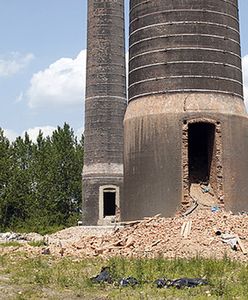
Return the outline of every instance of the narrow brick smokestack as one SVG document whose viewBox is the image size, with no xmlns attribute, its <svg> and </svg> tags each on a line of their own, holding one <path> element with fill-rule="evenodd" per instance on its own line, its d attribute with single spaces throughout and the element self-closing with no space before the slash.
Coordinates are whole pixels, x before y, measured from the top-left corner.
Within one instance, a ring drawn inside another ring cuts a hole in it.
<svg viewBox="0 0 248 300">
<path fill-rule="evenodd" d="M 236 212 L 248 209 L 248 120 L 243 99 L 238 6 L 238 0 L 150 0 L 144 1 L 130 0 L 129 83 L 129 101 L 124 121 L 124 176 L 125 196 L 121 206 L 123 220 L 136 219 L 160 213 L 164 216 L 174 215 L 178 210 L 184 211 L 196 201 L 202 205 L 194 195 L 200 195 L 209 206 L 214 205 Z M 205 184 L 214 196 L 210 200 L 202 194 L 201 184 Z"/>
<path fill-rule="evenodd" d="M 119 216 L 119 205 L 123 187 L 123 120 L 126 107 L 125 60 L 124 33 L 124 0 L 88 0 L 88 33 L 86 91 L 85 108 L 85 150 L 83 174 L 83 223 L 87 225 L 105 224 L 113 222 Z"/>
</svg>

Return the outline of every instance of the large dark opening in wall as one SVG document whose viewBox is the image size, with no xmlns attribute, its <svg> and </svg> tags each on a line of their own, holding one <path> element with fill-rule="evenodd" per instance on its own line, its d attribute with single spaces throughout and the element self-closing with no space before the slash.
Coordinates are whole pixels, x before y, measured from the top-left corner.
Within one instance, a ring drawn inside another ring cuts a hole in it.
<svg viewBox="0 0 248 300">
<path fill-rule="evenodd" d="M 211 167 L 213 160 L 214 147 L 215 133 L 215 125 L 208 123 L 199 122 L 201 123 L 195 123 L 189 124 L 188 131 L 188 151 L 189 183 L 209 182 L 210 177 L 211 173 Z"/>
<path fill-rule="evenodd" d="M 114 192 L 107 190 L 109 191 L 104 191 L 103 194 L 104 198 L 103 196 L 104 215 L 104 217 L 109 216 L 114 216 L 116 213 L 116 191 L 112 191 Z"/>
</svg>

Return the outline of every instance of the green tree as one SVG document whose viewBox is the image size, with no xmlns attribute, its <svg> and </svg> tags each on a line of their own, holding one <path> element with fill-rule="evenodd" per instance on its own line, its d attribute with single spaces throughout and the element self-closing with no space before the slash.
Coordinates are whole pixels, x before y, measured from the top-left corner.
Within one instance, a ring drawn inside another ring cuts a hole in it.
<svg viewBox="0 0 248 300">
<path fill-rule="evenodd" d="M 36 142 L 33 146 L 32 159 L 32 163 L 30 167 L 30 172 L 32 180 L 32 188 L 33 200 L 29 208 L 30 211 L 28 223 L 28 227 L 35 231 L 46 230 L 46 228 L 53 225 L 51 218 L 54 212 L 51 205 L 52 197 L 51 193 L 53 184 L 51 178 L 51 167 L 50 163 L 51 149 L 51 142 L 49 137 L 44 138 L 42 132 L 40 131 Z"/>
<path fill-rule="evenodd" d="M 12 164 L 10 152 L 10 143 L 8 139 L 4 136 L 4 132 L 0 127 L 0 228 L 4 228 L 8 220 L 8 211 L 9 211 L 7 195 L 8 193 L 8 187 L 10 180 L 9 180 L 11 175 L 10 175 Z"/>
<path fill-rule="evenodd" d="M 27 133 L 24 138 L 18 137 L 14 143 L 9 147 L 9 151 L 7 152 L 10 158 L 10 164 L 8 168 L 8 174 L 9 176 L 5 196 L 5 214 L 3 222 L 3 226 L 8 228 L 12 228 L 21 227 L 24 222 L 28 219 L 29 215 L 30 208 L 30 204 L 33 200 L 32 183 L 32 179 L 30 169 L 32 162 L 32 143 Z"/>
<path fill-rule="evenodd" d="M 75 225 L 76 220 L 80 215 L 82 191 L 81 176 L 83 161 L 83 138 L 78 142 L 74 135 L 73 131 L 68 124 L 65 123 L 63 128 L 59 127 L 53 133 L 52 138 L 46 137 L 45 139 L 40 131 L 36 143 L 32 142 L 26 132 L 24 139 L 19 137 L 11 144 L 5 136 L 0 128 L 0 213 L 1 230 L 6 229 L 45 232 L 55 230 L 61 226 Z"/>
<path fill-rule="evenodd" d="M 81 179 L 83 152 L 82 143 L 77 143 L 77 140 L 74 136 L 73 131 L 68 124 L 65 123 L 63 128 L 59 127 L 53 133 L 51 138 L 52 146 L 51 162 L 52 170 L 53 194 L 53 200 L 54 208 L 57 213 L 56 216 L 56 220 L 58 223 L 65 224 L 76 218 L 79 214 L 79 209 L 81 206 L 82 191 L 81 184 Z"/>
</svg>

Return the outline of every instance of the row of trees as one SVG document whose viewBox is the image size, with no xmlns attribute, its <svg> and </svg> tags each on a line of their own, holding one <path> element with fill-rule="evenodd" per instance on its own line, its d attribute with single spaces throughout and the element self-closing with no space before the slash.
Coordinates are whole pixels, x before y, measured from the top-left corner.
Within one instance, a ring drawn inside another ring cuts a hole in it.
<svg viewBox="0 0 248 300">
<path fill-rule="evenodd" d="M 81 177 L 83 162 L 83 137 L 79 142 L 75 137 L 73 131 L 68 124 L 64 124 L 63 128 L 59 127 L 53 133 L 51 137 L 44 137 L 40 131 L 37 140 L 34 144 L 26 133 L 25 138 L 19 137 L 12 143 L 4 136 L 3 130 L 0 129 L 0 230 L 10 230 L 48 232 L 66 226 L 75 225 L 77 220 L 80 216 L 82 193 L 82 186 Z"/>
</svg>

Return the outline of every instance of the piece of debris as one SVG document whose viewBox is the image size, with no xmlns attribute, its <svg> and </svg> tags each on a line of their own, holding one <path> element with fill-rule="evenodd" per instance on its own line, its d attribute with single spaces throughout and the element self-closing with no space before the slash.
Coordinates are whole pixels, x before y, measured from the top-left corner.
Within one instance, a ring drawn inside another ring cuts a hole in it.
<svg viewBox="0 0 248 300">
<path fill-rule="evenodd" d="M 212 188 L 210 184 L 206 185 L 202 184 L 200 185 L 203 193 L 208 193 L 212 196 L 215 196 Z"/>
<path fill-rule="evenodd" d="M 157 245 L 162 241 L 160 240 L 156 240 L 158 241 L 154 241 L 151 245 L 151 247 L 155 247 Z"/>
<path fill-rule="evenodd" d="M 138 224 L 142 222 L 142 220 L 136 220 L 132 221 L 128 221 L 119 223 L 124 226 L 133 226 Z"/>
<path fill-rule="evenodd" d="M 160 278 L 156 280 L 155 279 L 154 284 L 156 284 L 156 287 L 159 288 L 164 288 L 168 287 L 167 283 L 168 285 L 168 280 L 165 278 Z"/>
<path fill-rule="evenodd" d="M 203 193 L 207 193 L 210 192 L 210 187 L 209 186 L 201 185 L 201 188 Z"/>
<path fill-rule="evenodd" d="M 185 237 L 183 238 L 188 238 L 189 234 L 190 235 L 192 224 L 192 220 L 190 220 L 188 221 L 183 223 L 182 227 L 181 228 L 181 236 Z"/>
<path fill-rule="evenodd" d="M 222 242 L 227 244 L 231 246 L 232 249 L 236 251 L 238 250 L 237 247 L 238 240 L 236 235 L 232 234 L 222 234 L 221 237 Z"/>
<path fill-rule="evenodd" d="M 239 237 L 237 235 L 237 241 L 241 250 L 245 256 L 246 254 L 247 256 L 247 251 Z"/>
<path fill-rule="evenodd" d="M 221 230 L 217 229 L 214 229 L 215 235 L 219 236 L 223 235 L 222 234 Z"/>
<path fill-rule="evenodd" d="M 42 254 L 46 255 L 50 255 L 51 253 L 50 249 L 48 248 L 42 248 L 41 253 Z"/>
<path fill-rule="evenodd" d="M 212 206 L 211 209 L 212 212 L 216 212 L 220 211 L 220 207 L 218 206 Z"/>
<path fill-rule="evenodd" d="M 169 284 L 169 286 L 178 288 L 179 289 L 184 288 L 186 287 L 191 288 L 204 285 L 208 285 L 208 283 L 205 279 L 199 278 L 182 278 L 174 280 Z"/>
<path fill-rule="evenodd" d="M 105 282 L 107 283 L 111 283 L 113 282 L 110 272 L 110 268 L 108 267 L 102 267 L 102 268 L 99 274 L 94 277 L 90 278 L 91 282 L 94 283 L 101 283 Z"/>
<path fill-rule="evenodd" d="M 184 217 L 189 215 L 190 214 L 198 207 L 198 203 L 197 200 L 193 199 L 192 205 L 187 211 L 182 214 L 183 217 L 184 215 Z"/>
<path fill-rule="evenodd" d="M 133 246 L 135 242 L 133 238 L 131 237 L 129 237 L 126 242 L 125 247 L 129 247 Z"/>
<path fill-rule="evenodd" d="M 129 286 L 133 287 L 139 284 L 138 280 L 136 278 L 129 276 L 131 277 L 123 278 L 119 281 L 119 285 L 123 287 L 125 287 Z"/>
</svg>

